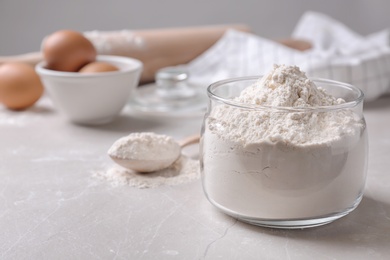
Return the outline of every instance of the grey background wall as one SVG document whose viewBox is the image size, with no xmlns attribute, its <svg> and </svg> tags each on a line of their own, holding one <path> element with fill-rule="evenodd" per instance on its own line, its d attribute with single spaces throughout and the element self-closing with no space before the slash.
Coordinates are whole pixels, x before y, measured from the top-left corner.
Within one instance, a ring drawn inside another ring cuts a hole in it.
<svg viewBox="0 0 390 260">
<path fill-rule="evenodd" d="M 329 15 L 339 20 L 360 34 L 366 34 L 390 27 L 390 1 L 386 0 L 200 0 L 196 1 L 176 0 L 68 0 L 0 0 L 0 56 L 19 54 L 39 50 L 41 41 L 45 35 L 60 29 L 70 29 L 82 31 L 93 30 L 145 29 L 166 27 L 189 26 L 234 23 L 244 23 L 250 26 L 255 33 L 268 38 L 279 38 L 289 36 L 301 15 L 308 10 L 318 11 Z"/>
</svg>

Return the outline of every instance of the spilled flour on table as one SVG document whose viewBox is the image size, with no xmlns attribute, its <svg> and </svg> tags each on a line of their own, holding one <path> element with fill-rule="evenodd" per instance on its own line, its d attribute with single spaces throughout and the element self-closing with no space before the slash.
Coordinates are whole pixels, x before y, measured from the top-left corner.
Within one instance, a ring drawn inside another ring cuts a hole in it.
<svg viewBox="0 0 390 260">
<path fill-rule="evenodd" d="M 187 183 L 200 178 L 200 170 L 199 161 L 190 158 L 186 156 L 182 155 L 178 160 L 169 167 L 165 169 L 149 173 L 140 173 L 126 169 L 118 165 L 114 165 L 106 170 L 94 172 L 93 176 L 101 180 L 109 182 L 113 187 L 126 185 L 142 189 L 147 188 L 153 188 L 164 185 L 177 185 Z"/>
</svg>

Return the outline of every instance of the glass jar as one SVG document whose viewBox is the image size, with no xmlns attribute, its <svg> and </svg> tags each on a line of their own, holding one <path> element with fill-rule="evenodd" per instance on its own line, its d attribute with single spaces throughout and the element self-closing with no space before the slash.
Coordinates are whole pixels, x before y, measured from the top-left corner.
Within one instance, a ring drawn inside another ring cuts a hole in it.
<svg viewBox="0 0 390 260">
<path fill-rule="evenodd" d="M 325 89 L 328 94 L 347 101 L 338 105 L 302 108 L 262 106 L 239 103 L 235 99 L 243 90 L 257 81 L 259 77 L 244 77 L 216 82 L 208 87 L 209 105 L 203 122 L 200 146 L 202 186 L 207 199 L 221 211 L 242 221 L 257 225 L 281 228 L 302 228 L 318 226 L 331 222 L 346 215 L 357 207 L 362 198 L 366 177 L 368 158 L 368 140 L 365 120 L 363 114 L 363 94 L 361 90 L 351 85 L 326 79 L 312 79 L 316 86 Z M 262 136 L 262 124 L 267 124 L 267 128 L 280 129 L 281 136 Z M 292 118 L 301 118 L 306 120 L 297 120 L 295 125 L 286 121 Z M 305 142 L 294 142 L 295 138 L 303 134 Z M 311 122 L 312 129 L 307 129 L 303 122 Z M 303 131 L 289 131 L 295 127 Z"/>
<path fill-rule="evenodd" d="M 207 106 L 207 97 L 204 92 L 204 89 L 196 84 L 189 82 L 190 75 L 187 69 L 182 66 L 174 66 L 159 69 L 156 74 L 154 83 L 149 84 L 139 87 L 133 92 L 129 102 L 131 109 L 139 113 L 150 115 L 157 117 L 186 117 L 203 115 Z"/>
</svg>

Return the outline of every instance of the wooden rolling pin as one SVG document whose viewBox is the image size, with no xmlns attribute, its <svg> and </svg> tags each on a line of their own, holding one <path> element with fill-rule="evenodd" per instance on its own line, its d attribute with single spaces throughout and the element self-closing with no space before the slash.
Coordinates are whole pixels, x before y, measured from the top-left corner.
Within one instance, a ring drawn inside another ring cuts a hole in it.
<svg viewBox="0 0 390 260">
<path fill-rule="evenodd" d="M 250 32 L 249 26 L 237 24 L 239 25 L 225 25 L 213 26 L 191 27 L 175 28 L 140 30 L 131 31 L 135 37 L 141 41 L 140 45 L 132 44 L 126 48 L 110 49 L 108 52 L 102 53 L 102 51 L 97 50 L 99 54 L 103 54 L 116 55 L 132 57 L 138 59 L 143 62 L 144 66 L 140 81 L 141 84 L 153 81 L 157 70 L 164 67 L 186 64 L 204 52 L 220 39 L 223 34 L 229 29 L 233 29 L 246 32 Z M 22 62 L 34 65 L 42 60 L 44 56 L 39 52 L 14 56 L 0 57 L 0 64 L 6 62 L 15 61 Z M 300 50 L 304 50 L 311 47 L 307 42 L 290 39 L 286 39 L 277 41 L 289 47 L 295 48 Z"/>
<path fill-rule="evenodd" d="M 112 49 L 111 55 L 129 56 L 141 60 L 144 65 L 143 72 L 141 78 L 141 83 L 153 81 L 157 70 L 164 67 L 186 64 L 204 52 L 217 42 L 228 29 L 233 29 L 248 32 L 250 31 L 248 27 L 244 25 L 223 25 L 219 26 L 213 26 L 193 27 L 144 30 L 134 31 L 134 37 L 139 38 L 142 46 L 132 45 L 128 48 L 126 53 L 117 52 Z"/>
</svg>

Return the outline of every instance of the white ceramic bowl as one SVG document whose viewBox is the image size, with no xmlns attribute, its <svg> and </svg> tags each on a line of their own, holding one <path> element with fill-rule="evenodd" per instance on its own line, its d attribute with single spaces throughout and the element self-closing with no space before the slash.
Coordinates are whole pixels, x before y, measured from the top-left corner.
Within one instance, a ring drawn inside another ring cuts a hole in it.
<svg viewBox="0 0 390 260">
<path fill-rule="evenodd" d="M 50 70 L 45 68 L 46 64 L 45 62 L 38 63 L 35 68 L 37 73 L 40 75 L 43 84 L 54 104 L 70 121 L 82 124 L 103 124 L 112 121 L 121 111 L 126 104 L 130 96 L 137 87 L 143 66 L 140 61 L 132 58 L 118 56 L 98 55 L 96 60 L 110 63 L 118 67 L 119 71 L 85 74 L 74 72 L 66 72 Z"/>
</svg>

